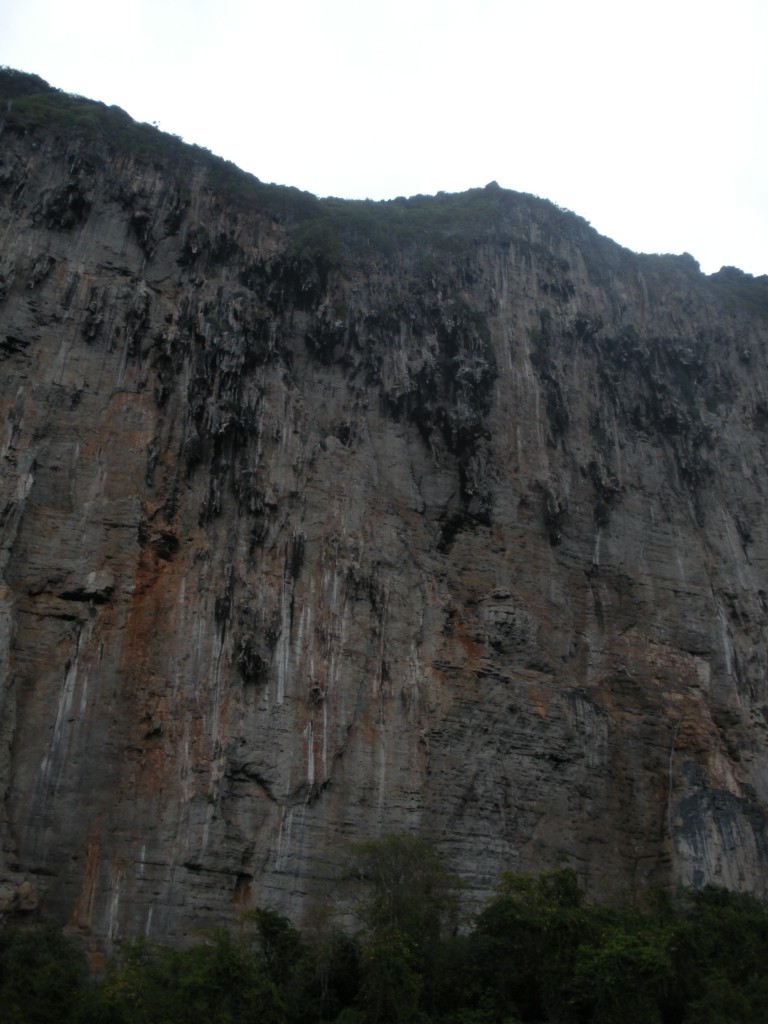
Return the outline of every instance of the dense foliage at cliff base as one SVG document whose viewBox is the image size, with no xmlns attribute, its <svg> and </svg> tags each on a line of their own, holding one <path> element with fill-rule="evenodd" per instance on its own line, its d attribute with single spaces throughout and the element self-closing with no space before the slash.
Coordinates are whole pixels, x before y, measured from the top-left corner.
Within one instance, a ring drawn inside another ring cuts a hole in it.
<svg viewBox="0 0 768 1024">
<path fill-rule="evenodd" d="M 503 874 L 494 896 L 468 926 L 460 927 L 461 885 L 426 844 L 410 837 L 389 836 L 357 847 L 347 879 L 361 887 L 356 931 L 335 928 L 331 913 L 318 912 L 313 926 L 302 932 L 271 909 L 248 910 L 239 929 L 208 932 L 189 948 L 177 949 L 140 940 L 123 943 L 95 976 L 86 959 L 86 939 L 46 926 L 6 926 L 0 933 L 0 1016 L 8 1024 L 171 1024 L 204 1021 L 213 1024 L 401 1024 L 512 1024 L 516 1022 L 686 1024 L 768 1021 L 768 907 L 748 896 L 714 888 L 651 896 L 643 906 L 586 904 L 571 868 L 537 876 Z"/>
</svg>

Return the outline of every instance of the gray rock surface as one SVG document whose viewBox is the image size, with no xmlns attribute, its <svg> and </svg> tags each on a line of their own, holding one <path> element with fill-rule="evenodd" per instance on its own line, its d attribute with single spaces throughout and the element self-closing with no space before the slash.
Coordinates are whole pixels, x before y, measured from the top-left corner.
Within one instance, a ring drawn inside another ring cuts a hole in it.
<svg viewBox="0 0 768 1024">
<path fill-rule="evenodd" d="M 345 904 L 340 873 L 350 842 L 397 830 L 429 839 L 480 901 L 503 869 L 534 871 L 570 864 L 593 897 L 632 896 L 654 885 L 718 883 L 766 896 L 768 769 L 766 658 L 768 384 L 765 322 L 725 304 L 689 257 L 636 257 L 550 204 L 490 187 L 473 196 L 494 205 L 497 231 L 470 230 L 457 252 L 429 242 L 350 248 L 333 260 L 292 243 L 290 217 L 233 204 L 216 189 L 204 162 L 180 172 L 170 161 L 126 156 L 75 135 L 5 129 L 0 137 L 0 488 L 0 778 L 2 785 L 0 896 L 4 910 L 43 912 L 107 940 L 138 934 L 174 941 L 264 903 L 301 921 L 323 903 Z M 459 224 L 465 198 L 437 197 L 418 209 L 454 209 Z"/>
</svg>

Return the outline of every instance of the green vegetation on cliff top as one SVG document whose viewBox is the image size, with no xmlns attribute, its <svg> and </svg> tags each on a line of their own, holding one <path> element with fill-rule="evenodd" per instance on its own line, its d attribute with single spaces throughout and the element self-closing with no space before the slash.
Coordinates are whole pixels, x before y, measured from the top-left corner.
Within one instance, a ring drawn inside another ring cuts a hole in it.
<svg viewBox="0 0 768 1024">
<path fill-rule="evenodd" d="M 519 236 L 521 221 L 546 218 L 552 231 L 576 235 L 582 240 L 594 233 L 586 220 L 544 199 L 503 189 L 494 183 L 462 193 L 404 197 L 383 201 L 323 198 L 290 186 L 268 184 L 205 149 L 145 123 L 136 123 L 123 109 L 54 89 L 39 76 L 0 66 L 0 130 L 28 131 L 43 126 L 63 135 L 80 137 L 94 142 L 94 153 L 126 154 L 166 167 L 170 174 L 187 174 L 195 167 L 205 168 L 211 188 L 236 210 L 258 211 L 285 224 L 288 233 L 290 252 L 299 257 L 321 258 L 328 265 L 341 261 L 346 254 L 390 257 L 397 251 L 422 248 L 424 257 L 462 253 L 479 242 L 503 242 Z M 644 256 L 660 268 L 668 267 L 691 276 L 691 284 L 707 282 L 726 305 L 768 318 L 768 276 L 754 277 L 729 266 L 706 279 L 691 256 Z"/>
<path fill-rule="evenodd" d="M 161 166 L 171 174 L 189 174 L 193 168 L 205 168 L 211 188 L 237 210 L 255 210 L 284 222 L 289 230 L 292 252 L 297 255 L 322 255 L 327 262 L 336 262 L 345 252 L 389 255 L 399 249 L 420 246 L 447 253 L 465 250 L 468 242 L 503 238 L 509 213 L 529 209 L 545 210 L 558 222 L 589 231 L 587 222 L 543 199 L 506 190 L 494 183 L 459 194 L 440 193 L 435 196 L 399 197 L 389 201 L 322 199 L 293 187 L 266 183 L 198 145 L 192 145 L 149 124 L 135 122 L 123 109 L 59 91 L 35 75 L 0 67 L 0 127 L 25 132 L 42 126 L 63 136 L 83 138 L 93 143 L 92 156 L 123 154 Z"/>
</svg>

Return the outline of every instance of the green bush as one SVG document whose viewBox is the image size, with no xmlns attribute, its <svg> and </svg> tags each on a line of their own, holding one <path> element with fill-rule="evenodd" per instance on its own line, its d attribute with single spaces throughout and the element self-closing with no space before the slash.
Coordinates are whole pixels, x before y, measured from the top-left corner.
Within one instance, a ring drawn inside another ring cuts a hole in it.
<svg viewBox="0 0 768 1024">
<path fill-rule="evenodd" d="M 495 893 L 466 932 L 455 933 L 457 881 L 427 844 L 412 837 L 387 836 L 355 847 L 350 877 L 363 886 L 359 935 L 330 928 L 309 938 L 272 909 L 259 908 L 247 913 L 237 933 L 218 929 L 184 950 L 141 941 L 125 943 L 109 960 L 102 977 L 88 980 L 80 944 L 51 927 L 0 930 L 0 1020 L 5 1024 L 234 1024 L 590 1024 L 768 1024 L 768 908 L 751 897 L 711 888 L 671 896 L 651 893 L 644 907 L 589 905 L 570 869 L 537 875 L 503 874 Z"/>
<path fill-rule="evenodd" d="M 63 1024 L 71 1020 L 79 1002 L 86 975 L 85 957 L 75 942 L 64 937 L 59 930 L 52 927 L 29 929 L 10 929 L 0 932 L 0 1019 L 6 1024 Z"/>
</svg>

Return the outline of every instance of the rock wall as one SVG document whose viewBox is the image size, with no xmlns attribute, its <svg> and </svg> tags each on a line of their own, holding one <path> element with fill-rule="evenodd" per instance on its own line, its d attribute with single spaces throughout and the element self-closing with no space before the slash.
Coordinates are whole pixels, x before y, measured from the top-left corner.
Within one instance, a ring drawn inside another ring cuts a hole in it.
<svg viewBox="0 0 768 1024">
<path fill-rule="evenodd" d="M 428 838 L 481 900 L 502 869 L 535 871 L 569 863 L 593 897 L 635 895 L 654 885 L 717 883 L 767 896 L 768 708 L 766 677 L 768 330 L 761 319 L 724 306 L 690 257 L 636 257 L 549 203 L 490 187 L 474 196 L 493 206 L 498 231 L 470 230 L 459 250 L 427 243 L 347 247 L 333 258 L 292 242 L 290 217 L 227 203 L 204 165 L 138 158 L 70 134 L 6 127 L 0 138 L 0 400 L 2 411 L 0 598 L 2 841 L 0 889 L 5 910 L 37 910 L 108 940 L 139 934 L 177 942 L 198 928 L 233 920 L 247 904 L 273 905 L 299 922 L 319 904 L 345 902 L 340 872 L 349 843 L 395 830 Z M 419 208 L 458 212 L 465 197 L 436 197 Z"/>
</svg>

